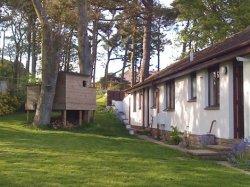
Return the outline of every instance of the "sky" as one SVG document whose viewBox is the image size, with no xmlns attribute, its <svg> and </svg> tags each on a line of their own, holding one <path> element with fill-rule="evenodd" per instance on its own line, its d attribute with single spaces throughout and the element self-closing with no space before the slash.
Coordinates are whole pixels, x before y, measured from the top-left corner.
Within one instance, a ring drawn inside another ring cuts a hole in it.
<svg viewBox="0 0 250 187">
<path fill-rule="evenodd" d="M 161 63 L 160 68 L 162 69 L 174 62 L 175 62 L 177 58 L 180 54 L 181 50 L 180 46 L 177 46 L 176 41 L 177 37 L 176 33 L 173 29 L 167 32 L 167 38 L 171 40 L 172 44 L 173 45 L 169 45 L 169 44 L 165 46 L 165 50 L 161 53 L 161 57 L 160 59 Z M 105 63 L 105 56 L 100 56 L 102 57 L 98 57 L 96 75 L 96 80 L 97 80 L 101 79 L 99 78 L 104 76 L 104 68 L 103 64 Z M 122 63 L 119 61 L 111 61 L 110 64 L 109 68 L 109 72 L 115 72 L 121 69 L 122 67 Z M 156 69 L 157 60 L 157 56 L 152 56 L 151 59 L 151 65 L 152 63 L 151 69 Z M 173 0 L 159 0 L 160 2 L 161 3 L 166 6 L 169 7 Z M 2 47 L 3 36 L 3 32 L 0 32 L 0 46 Z M 103 52 L 101 48 L 103 47 L 99 46 L 99 52 Z M 23 62 L 25 63 L 26 60 L 24 56 Z M 7 35 L 7 36 L 11 34 L 9 33 L 5 34 Z"/>
</svg>

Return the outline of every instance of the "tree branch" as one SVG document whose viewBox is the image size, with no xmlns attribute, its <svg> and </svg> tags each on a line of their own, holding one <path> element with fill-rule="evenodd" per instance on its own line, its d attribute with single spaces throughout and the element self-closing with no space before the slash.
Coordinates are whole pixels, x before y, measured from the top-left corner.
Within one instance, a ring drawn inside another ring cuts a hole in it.
<svg viewBox="0 0 250 187">
<path fill-rule="evenodd" d="M 40 20 L 41 24 L 41 25 L 45 26 L 43 25 L 49 25 L 49 23 L 47 15 L 45 10 L 42 5 L 40 0 L 32 0 L 33 5 L 36 12 L 39 20 Z"/>
</svg>

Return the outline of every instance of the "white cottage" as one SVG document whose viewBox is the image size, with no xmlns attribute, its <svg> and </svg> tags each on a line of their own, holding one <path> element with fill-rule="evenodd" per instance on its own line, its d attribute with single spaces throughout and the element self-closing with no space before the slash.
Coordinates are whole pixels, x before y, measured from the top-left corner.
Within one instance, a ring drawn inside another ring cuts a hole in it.
<svg viewBox="0 0 250 187">
<path fill-rule="evenodd" d="M 174 64 L 151 76 L 144 81 L 135 85 L 126 91 L 128 93 L 123 102 L 123 108 L 125 115 L 132 127 L 137 128 L 142 128 L 159 129 L 168 131 L 171 130 L 171 126 L 177 126 L 180 131 L 187 131 L 192 135 L 202 135 L 210 132 L 220 139 L 239 139 L 246 138 L 250 139 L 250 27 L 244 31 L 233 36 L 220 43 L 214 45 L 194 54 L 193 57 L 186 58 Z"/>
</svg>

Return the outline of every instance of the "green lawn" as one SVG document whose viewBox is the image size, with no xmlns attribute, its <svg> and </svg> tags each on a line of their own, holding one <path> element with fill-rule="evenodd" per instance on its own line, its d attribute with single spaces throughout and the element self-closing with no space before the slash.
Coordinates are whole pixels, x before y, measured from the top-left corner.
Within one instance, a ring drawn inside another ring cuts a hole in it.
<svg viewBox="0 0 250 187">
<path fill-rule="evenodd" d="M 100 111 L 96 113 L 96 123 L 74 132 L 47 130 L 41 130 L 28 127 L 25 123 L 25 114 L 18 114 L 4 117 L 0 117 L 0 186 L 59 186 L 63 185 L 68 186 L 193 186 L 250 186 L 250 177 L 224 167 L 217 165 L 213 162 L 194 159 L 175 151 L 150 143 L 140 140 L 128 135 L 126 131 L 112 114 L 106 113 L 101 111 L 102 107 L 98 107 Z"/>
</svg>

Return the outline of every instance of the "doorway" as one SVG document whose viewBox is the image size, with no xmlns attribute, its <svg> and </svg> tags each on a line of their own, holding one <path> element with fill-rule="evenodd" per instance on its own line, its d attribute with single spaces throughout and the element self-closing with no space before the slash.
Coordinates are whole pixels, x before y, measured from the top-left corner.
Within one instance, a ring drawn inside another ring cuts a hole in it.
<svg viewBox="0 0 250 187">
<path fill-rule="evenodd" d="M 239 139 L 245 138 L 244 137 L 244 102 L 243 83 L 243 62 L 241 62 L 235 61 L 234 64 L 234 138 Z"/>
</svg>

